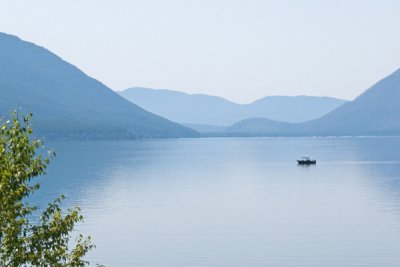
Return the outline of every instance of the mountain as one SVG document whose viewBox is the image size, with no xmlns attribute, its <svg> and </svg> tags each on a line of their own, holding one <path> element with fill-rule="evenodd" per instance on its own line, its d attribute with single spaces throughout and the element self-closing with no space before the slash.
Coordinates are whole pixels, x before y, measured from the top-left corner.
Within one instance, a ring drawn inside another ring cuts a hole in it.
<svg viewBox="0 0 400 267">
<path fill-rule="evenodd" d="M 312 132 L 321 135 L 333 134 L 338 135 L 400 135 L 400 68 L 393 73 L 375 84 L 358 97 L 353 101 L 345 104 L 319 119 L 305 123 L 300 127 L 299 131 Z"/>
<path fill-rule="evenodd" d="M 120 92 L 120 95 L 132 102 L 154 113 L 176 122 L 193 124 L 208 125 L 227 126 L 237 121 L 236 118 L 240 117 L 238 110 L 239 105 L 223 98 L 201 94 L 194 94 L 192 95 L 170 90 L 159 90 L 147 88 L 135 87 Z"/>
<path fill-rule="evenodd" d="M 303 96 L 268 96 L 245 106 L 247 118 L 260 117 L 265 117 L 277 121 L 289 122 L 291 123 L 302 122 L 318 118 L 326 114 L 347 102 L 346 100 L 329 97 Z"/>
<path fill-rule="evenodd" d="M 271 133 L 271 135 L 275 135 L 276 132 L 277 136 L 290 127 L 292 127 L 290 123 L 281 122 L 272 120 L 265 118 L 252 118 L 243 120 L 236 123 L 231 126 L 226 128 L 225 133 L 234 133 L 238 135 L 256 135 L 259 133 Z"/>
<path fill-rule="evenodd" d="M 196 128 L 205 128 L 201 125 L 227 126 L 244 119 L 255 117 L 266 117 L 273 120 L 292 122 L 299 122 L 314 119 L 326 114 L 346 102 L 345 100 L 326 97 L 296 96 L 297 97 L 283 96 L 278 96 L 266 97 L 249 104 L 238 104 L 219 97 L 200 94 L 189 94 L 168 90 L 160 90 L 136 87 L 119 92 L 122 96 L 145 109 L 176 122 L 193 125 Z"/>
<path fill-rule="evenodd" d="M 379 136 L 386 135 L 400 135 L 400 69 L 376 83 L 353 101 L 344 104 L 321 118 L 302 123 L 290 124 L 281 123 L 263 119 L 254 119 L 241 121 L 227 128 L 227 132 L 232 133 L 252 135 L 261 135 L 274 136 L 278 135 L 287 136 L 309 136 L 311 135 L 324 136 L 332 135 L 337 136 L 344 136 L 375 135 Z"/>
<path fill-rule="evenodd" d="M 17 37 L 0 32 L 0 114 L 6 115 L 21 106 L 23 112 L 34 112 L 34 124 L 37 134 L 58 138 L 151 138 L 174 137 L 188 137 L 197 136 L 197 132 L 165 119 L 149 112 L 126 100 L 98 81 L 88 76 L 77 68 L 44 48 L 22 40 Z"/>
<path fill-rule="evenodd" d="M 201 133 L 221 133 L 225 132 L 226 128 L 227 127 L 221 126 L 212 125 L 204 124 L 198 124 L 182 123 L 184 126 L 195 130 Z"/>
</svg>

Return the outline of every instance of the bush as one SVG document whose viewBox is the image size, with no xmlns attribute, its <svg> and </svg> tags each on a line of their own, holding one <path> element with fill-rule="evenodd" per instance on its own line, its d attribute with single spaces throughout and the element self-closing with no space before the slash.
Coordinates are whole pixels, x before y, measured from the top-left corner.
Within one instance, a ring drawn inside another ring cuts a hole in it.
<svg viewBox="0 0 400 267">
<path fill-rule="evenodd" d="M 42 154 L 43 142 L 32 137 L 32 130 L 30 122 L 32 115 L 22 116 L 14 112 L 9 120 L 2 122 L 0 132 L 0 267 L 6 266 L 17 267 L 22 266 L 65 267 L 85 266 L 89 263 L 82 258 L 94 247 L 91 243 L 90 238 L 80 235 L 72 246 L 70 240 L 75 224 L 83 220 L 79 207 L 73 208 L 63 212 L 60 206 L 63 196 L 58 198 L 40 213 L 36 207 L 27 203 L 29 197 L 40 188 L 39 184 L 32 182 L 33 178 L 44 175 L 50 159 L 55 156 L 55 153 Z"/>
</svg>

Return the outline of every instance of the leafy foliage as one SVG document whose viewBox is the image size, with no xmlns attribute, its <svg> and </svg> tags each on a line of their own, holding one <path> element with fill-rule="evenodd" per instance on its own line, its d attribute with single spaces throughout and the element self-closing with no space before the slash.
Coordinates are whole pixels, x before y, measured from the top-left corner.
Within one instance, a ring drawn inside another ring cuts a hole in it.
<svg viewBox="0 0 400 267">
<path fill-rule="evenodd" d="M 90 237 L 79 236 L 72 246 L 70 240 L 71 232 L 74 228 L 75 224 L 83 220 L 79 206 L 64 212 L 59 208 L 64 196 L 59 197 L 42 212 L 38 219 L 34 219 L 38 213 L 36 206 L 32 206 L 27 203 L 27 198 L 40 188 L 39 184 L 33 183 L 32 179 L 44 174 L 50 160 L 56 154 L 51 152 L 47 155 L 40 153 L 43 146 L 43 142 L 32 137 L 32 130 L 30 122 L 32 114 L 19 118 L 18 113 L 13 113 L 10 120 L 3 122 L 0 129 L 0 267 L 11 266 L 9 267 L 29 266 L 76 267 L 89 265 L 83 258 L 93 248 Z"/>
</svg>

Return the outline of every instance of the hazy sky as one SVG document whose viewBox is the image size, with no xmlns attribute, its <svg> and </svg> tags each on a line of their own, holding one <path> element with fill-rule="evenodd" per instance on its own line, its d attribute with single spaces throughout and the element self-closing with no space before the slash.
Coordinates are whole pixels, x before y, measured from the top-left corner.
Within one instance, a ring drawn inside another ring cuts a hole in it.
<svg viewBox="0 0 400 267">
<path fill-rule="evenodd" d="M 136 86 L 173 89 L 191 93 L 204 93 L 221 96 L 240 103 L 248 102 L 267 95 L 325 95 L 352 99 L 380 79 L 400 67 L 400 0 L 339 0 L 335 1 L 321 0 L 264 1 L 260 0 L 138 0 L 34 0 L 0 0 L 0 31 L 17 35 L 47 48 L 115 90 Z"/>
</svg>

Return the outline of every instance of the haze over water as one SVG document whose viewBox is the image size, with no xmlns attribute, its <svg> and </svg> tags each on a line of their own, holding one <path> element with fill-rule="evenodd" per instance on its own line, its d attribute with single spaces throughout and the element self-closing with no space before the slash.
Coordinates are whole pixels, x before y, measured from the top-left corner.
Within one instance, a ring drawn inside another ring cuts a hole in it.
<svg viewBox="0 0 400 267">
<path fill-rule="evenodd" d="M 46 145 L 55 148 L 58 156 L 51 164 L 47 176 L 40 178 L 42 188 L 35 197 L 42 207 L 63 192 L 67 196 L 65 207 L 78 204 L 82 207 L 86 220 L 77 230 L 92 236 L 97 248 L 89 257 L 93 262 L 113 266 L 303 266 L 311 267 L 332 266 L 400 266 L 400 152 L 400 138 L 268 138 L 222 139 L 189 139 L 105 142 L 53 142 Z M 305 154 L 317 158 L 317 166 L 298 167 L 295 160 Z"/>
</svg>

